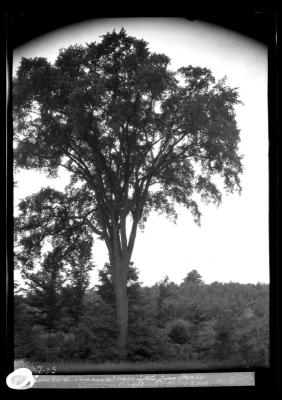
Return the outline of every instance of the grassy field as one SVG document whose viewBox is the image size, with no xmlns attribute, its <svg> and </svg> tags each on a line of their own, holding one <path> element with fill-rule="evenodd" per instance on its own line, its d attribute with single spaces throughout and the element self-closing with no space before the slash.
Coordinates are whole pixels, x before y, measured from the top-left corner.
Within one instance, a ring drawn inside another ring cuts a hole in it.
<svg viewBox="0 0 282 400">
<path fill-rule="evenodd" d="M 223 370 L 242 369 L 242 366 L 239 366 L 235 361 L 227 360 L 229 361 L 208 360 L 200 362 L 201 361 L 183 361 L 179 360 L 159 362 L 155 361 L 137 362 L 112 362 L 96 363 L 88 361 L 61 361 L 45 362 L 21 360 L 15 360 L 14 367 L 17 368 L 26 367 L 32 370 L 33 374 L 84 374 L 107 373 L 146 373 L 169 372 L 189 372 L 213 370 Z M 247 369 L 248 365 L 243 367 Z"/>
</svg>

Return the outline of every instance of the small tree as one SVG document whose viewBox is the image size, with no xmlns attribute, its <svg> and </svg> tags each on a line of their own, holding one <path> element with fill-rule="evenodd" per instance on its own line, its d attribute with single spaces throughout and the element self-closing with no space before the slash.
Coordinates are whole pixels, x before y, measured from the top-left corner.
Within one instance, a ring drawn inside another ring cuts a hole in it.
<svg viewBox="0 0 282 400">
<path fill-rule="evenodd" d="M 192 270 L 192 271 L 188 273 L 186 277 L 184 278 L 183 282 L 195 285 L 203 285 L 204 283 L 204 282 L 200 274 L 196 270 Z"/>
<path fill-rule="evenodd" d="M 41 270 L 36 273 L 26 273 L 27 283 L 30 290 L 30 300 L 32 306 L 38 308 L 41 312 L 42 317 L 41 324 L 44 325 L 49 332 L 56 328 L 60 315 L 61 303 L 60 298 L 63 282 L 63 278 L 61 273 L 62 263 L 58 256 L 58 251 L 48 252 L 45 258 Z"/>
<path fill-rule="evenodd" d="M 164 54 L 149 53 L 148 43 L 130 36 L 123 29 L 118 33 L 114 31 L 103 36 L 101 43 L 91 43 L 84 46 L 74 46 L 61 50 L 55 63 L 51 64 L 44 58 L 22 59 L 13 86 L 15 137 L 18 144 L 15 153 L 15 162 L 18 168 L 37 169 L 55 177 L 60 166 L 68 170 L 71 175 L 71 183 L 66 193 L 48 192 L 51 204 L 47 205 L 51 220 L 58 218 L 58 212 L 64 203 L 64 221 L 60 220 L 64 226 L 71 223 L 72 228 L 100 236 L 106 243 L 115 293 L 117 319 L 119 330 L 118 342 L 121 353 L 126 353 L 128 333 L 128 317 L 127 278 L 138 226 L 143 227 L 151 210 L 158 210 L 176 219 L 175 203 L 182 204 L 191 211 L 196 222 L 200 221 L 200 212 L 193 194 L 198 192 L 203 199 L 220 204 L 222 195 L 212 178 L 217 175 L 222 177 L 226 191 L 240 190 L 239 175 L 242 171 L 241 159 L 238 154 L 239 132 L 236 124 L 234 106 L 239 103 L 237 91 L 227 86 L 224 79 L 217 82 L 208 68 L 186 66 L 173 73 L 168 68 L 170 59 Z M 35 231 L 38 239 L 45 236 L 50 227 L 45 219 L 46 209 L 34 210 L 30 215 L 30 225 L 26 221 L 27 216 L 18 218 L 18 226 L 34 237 Z M 22 244 L 26 255 L 25 263 L 32 263 L 34 241 L 25 240 Z"/>
<path fill-rule="evenodd" d="M 83 314 L 84 304 L 84 297 L 90 281 L 89 276 L 89 272 L 92 268 L 92 264 L 84 263 L 84 261 L 81 261 L 76 264 L 71 266 L 67 274 L 69 283 L 62 288 L 62 293 L 61 300 L 64 311 L 68 313 L 72 320 L 72 324 L 77 324 Z"/>
<path fill-rule="evenodd" d="M 23 264 L 22 274 L 26 281 L 34 306 L 39 307 L 45 317 L 43 324 L 50 330 L 55 328 L 59 322 L 59 317 L 63 307 L 67 308 L 75 322 L 79 319 L 84 295 L 89 283 L 89 272 L 93 267 L 91 260 L 92 238 L 82 225 L 67 218 L 62 195 L 58 192 L 49 188 L 46 188 L 20 202 L 19 206 L 21 213 L 20 225 L 16 218 L 16 232 L 20 236 L 19 245 L 23 249 L 16 254 L 17 262 Z M 42 245 L 43 241 L 52 245 L 52 250 L 42 254 Z M 31 218 L 31 215 L 36 216 L 39 213 L 41 219 Z M 36 265 L 39 269 L 36 273 L 32 272 Z M 31 232 L 28 236 L 24 235 L 27 230 Z M 67 299 L 70 291 L 72 299 Z"/>
<path fill-rule="evenodd" d="M 157 321 L 159 326 L 162 327 L 167 320 L 169 319 L 168 310 L 166 306 L 166 300 L 172 295 L 173 291 L 174 284 L 171 282 L 169 282 L 169 278 L 170 277 L 166 276 L 161 281 L 157 283 L 156 308 L 156 313 Z"/>
</svg>

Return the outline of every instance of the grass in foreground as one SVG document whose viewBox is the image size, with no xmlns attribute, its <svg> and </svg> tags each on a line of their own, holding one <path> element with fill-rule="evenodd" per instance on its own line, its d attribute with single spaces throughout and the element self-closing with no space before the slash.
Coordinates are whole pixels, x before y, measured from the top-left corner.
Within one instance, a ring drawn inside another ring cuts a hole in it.
<svg viewBox="0 0 282 400">
<path fill-rule="evenodd" d="M 20 360 L 15 360 L 14 367 L 17 368 L 26 367 L 32 370 L 33 374 L 84 374 L 107 373 L 146 373 L 169 372 L 189 372 L 215 370 L 248 369 L 249 365 L 240 365 L 236 362 L 231 360 L 217 360 L 195 361 L 181 361 L 183 360 L 165 361 L 162 362 L 158 361 L 131 362 L 111 362 L 97 363 L 89 361 L 60 361 L 47 362 Z"/>
</svg>

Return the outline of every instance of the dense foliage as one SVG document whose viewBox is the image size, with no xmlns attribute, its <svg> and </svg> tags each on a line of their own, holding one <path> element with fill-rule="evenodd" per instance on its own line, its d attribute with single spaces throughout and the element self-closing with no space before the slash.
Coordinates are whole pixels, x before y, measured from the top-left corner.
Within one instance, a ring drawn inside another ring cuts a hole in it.
<svg viewBox="0 0 282 400">
<path fill-rule="evenodd" d="M 129 300 L 129 348 L 127 359 L 136 362 L 140 361 L 201 360 L 231 360 L 237 367 L 268 366 L 269 326 L 269 286 L 265 284 L 213 283 L 205 284 L 198 272 L 193 270 L 187 276 L 182 283 L 178 285 L 169 281 L 168 276 L 151 287 L 142 286 L 138 279 L 138 271 L 132 263 L 127 287 Z M 74 299 L 77 294 L 78 280 L 75 285 L 59 283 L 55 286 L 53 280 L 46 280 L 44 286 L 37 290 L 32 283 L 37 282 L 33 274 L 29 278 L 29 288 L 24 294 L 17 289 L 15 296 L 15 358 L 45 362 L 64 360 L 81 360 L 97 362 L 118 361 L 119 355 L 116 340 L 116 332 L 115 305 L 109 265 L 107 263 L 99 274 L 100 284 L 88 289 L 86 284 L 78 297 L 79 311 L 77 315 Z"/>
</svg>

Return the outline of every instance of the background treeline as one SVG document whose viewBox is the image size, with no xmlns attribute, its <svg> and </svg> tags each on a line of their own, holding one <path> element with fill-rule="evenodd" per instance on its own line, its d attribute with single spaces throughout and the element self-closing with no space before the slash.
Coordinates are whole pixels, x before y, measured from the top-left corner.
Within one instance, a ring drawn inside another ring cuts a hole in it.
<svg viewBox="0 0 282 400">
<path fill-rule="evenodd" d="M 196 270 L 190 271 L 179 286 L 166 277 L 151 287 L 143 286 L 138 277 L 138 271 L 132 262 L 130 269 L 128 284 L 129 310 L 129 361 L 210 360 L 230 360 L 239 367 L 260 366 L 267 366 L 269 355 L 269 284 L 212 283 L 206 285 Z M 33 361 L 84 360 L 96 362 L 119 361 L 116 345 L 116 325 L 113 289 L 108 264 L 99 272 L 99 284 L 89 288 L 89 270 L 75 267 L 67 278 L 62 276 L 59 267 L 46 263 L 44 270 L 28 275 L 26 281 L 28 289 L 24 290 L 15 285 L 14 310 L 14 337 L 15 359 L 25 359 Z"/>
</svg>

